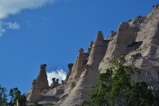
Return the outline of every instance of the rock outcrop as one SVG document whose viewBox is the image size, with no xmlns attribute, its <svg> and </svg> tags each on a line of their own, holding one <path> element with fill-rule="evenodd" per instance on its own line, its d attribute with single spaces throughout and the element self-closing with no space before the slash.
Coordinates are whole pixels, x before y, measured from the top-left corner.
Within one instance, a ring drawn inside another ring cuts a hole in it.
<svg viewBox="0 0 159 106">
<path fill-rule="evenodd" d="M 33 79 L 32 87 L 29 94 L 27 98 L 27 101 L 30 103 L 35 102 L 39 100 L 40 100 L 41 96 L 41 93 L 37 84 L 36 78 L 34 81 Z"/>
<path fill-rule="evenodd" d="M 47 77 L 46 72 L 46 64 L 42 64 L 41 66 L 40 64 L 40 70 L 39 74 L 36 79 L 33 80 L 32 87 L 27 97 L 27 101 L 30 103 L 32 103 L 40 100 L 40 99 L 42 95 L 41 95 L 44 90 L 48 90 L 49 89 Z"/>
<path fill-rule="evenodd" d="M 99 69 L 102 71 L 106 69 L 110 64 L 108 63 L 112 63 L 110 62 L 120 56 L 124 56 L 129 52 L 127 48 L 128 46 L 129 45 L 133 43 L 134 42 L 135 42 L 136 35 L 135 34 L 133 31 L 133 30 L 128 23 L 124 22 L 122 23 L 121 23 L 116 34 L 113 38 L 108 45 L 107 52 L 106 50 L 105 55 L 102 62 L 100 64 Z"/>
<path fill-rule="evenodd" d="M 69 65 L 68 63 L 68 68 L 69 70 L 65 80 L 65 82 L 67 82 L 69 78 L 72 71 L 73 64 L 71 62 Z"/>
<path fill-rule="evenodd" d="M 44 89 L 49 89 L 49 87 L 46 73 L 46 64 L 42 64 L 40 67 L 40 71 L 38 77 L 37 75 L 36 82 L 38 87 L 41 93 Z"/>
<path fill-rule="evenodd" d="M 139 16 L 126 22 L 122 22 L 119 26 L 117 32 L 111 30 L 111 34 L 105 39 L 101 30 L 98 33 L 95 42 L 90 41 L 90 46 L 85 53 L 82 47 L 79 51 L 79 54 L 76 59 L 74 64 L 69 64 L 68 66 L 69 70 L 65 81 L 61 84 L 57 86 L 54 86 L 55 82 L 55 79 L 53 79 L 53 82 L 49 90 L 43 95 L 51 97 L 55 99 L 49 99 L 57 106 L 80 106 L 81 102 L 87 98 L 89 92 L 93 90 L 91 87 L 93 85 L 97 82 L 98 76 L 101 73 L 105 72 L 105 69 L 109 68 L 113 60 L 116 60 L 120 55 L 124 56 L 126 63 L 132 67 L 136 67 L 140 73 L 133 73 L 132 78 L 137 81 L 144 80 L 148 83 L 149 87 L 153 84 L 150 79 L 148 73 L 152 76 L 154 82 L 159 82 L 159 71 L 158 73 L 159 65 L 158 61 L 159 57 L 159 5 L 154 5 L 151 13 L 147 15 L 143 16 Z M 41 93 L 44 89 L 48 89 L 48 83 L 47 81 L 45 65 L 42 65 L 40 72 L 36 80 L 36 83 L 33 88 L 37 89 L 37 87 Z M 40 94 L 38 93 L 34 94 L 32 89 L 28 97 L 28 101 L 33 95 Z M 45 100 L 45 97 L 42 99 Z"/>
<path fill-rule="evenodd" d="M 88 93 L 92 90 L 91 86 L 95 84 L 97 82 L 97 78 L 100 72 L 98 70 L 98 66 L 102 59 L 104 55 L 107 48 L 107 45 L 109 41 L 105 40 L 104 41 L 104 37 L 101 31 L 99 31 L 97 35 L 96 41 L 94 43 L 92 47 L 92 49 L 88 58 L 88 62 L 87 63 L 84 67 L 85 68 L 81 70 L 82 72 L 82 73 L 79 80 L 74 88 L 70 93 L 68 98 L 66 98 L 66 100 L 60 105 L 63 106 L 67 106 L 80 105 L 81 102 L 87 97 L 88 97 Z"/>
<path fill-rule="evenodd" d="M 78 80 L 78 79 L 80 76 L 86 63 L 87 63 L 87 59 L 89 55 L 88 53 L 84 53 L 84 50 L 81 48 L 80 48 L 78 57 L 77 58 L 74 65 L 73 64 L 72 70 L 70 74 L 71 74 L 69 77 L 68 81 Z"/>
<path fill-rule="evenodd" d="M 59 86 L 59 79 L 53 78 L 52 77 L 52 82 L 50 86 L 51 90 L 52 89 L 56 87 Z"/>
</svg>

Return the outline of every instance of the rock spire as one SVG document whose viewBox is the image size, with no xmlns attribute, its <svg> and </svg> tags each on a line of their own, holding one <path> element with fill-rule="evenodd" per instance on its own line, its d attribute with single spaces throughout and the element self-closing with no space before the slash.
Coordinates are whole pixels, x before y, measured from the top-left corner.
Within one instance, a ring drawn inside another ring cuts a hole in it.
<svg viewBox="0 0 159 106">
<path fill-rule="evenodd" d="M 41 66 L 40 64 L 40 71 L 36 79 L 36 82 L 38 87 L 41 93 L 44 89 L 48 89 L 49 87 L 46 73 L 46 67 L 47 65 L 46 64 L 42 64 Z"/>
</svg>

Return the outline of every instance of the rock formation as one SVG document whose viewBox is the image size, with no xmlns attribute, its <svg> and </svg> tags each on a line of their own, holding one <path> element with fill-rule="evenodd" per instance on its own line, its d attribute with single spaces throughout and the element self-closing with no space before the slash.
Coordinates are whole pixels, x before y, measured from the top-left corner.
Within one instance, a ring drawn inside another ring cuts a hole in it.
<svg viewBox="0 0 159 106">
<path fill-rule="evenodd" d="M 71 62 L 69 65 L 68 63 L 68 68 L 69 70 L 65 80 L 67 82 L 72 71 L 73 64 Z"/>
<path fill-rule="evenodd" d="M 53 88 L 57 86 L 56 83 L 55 79 L 56 80 L 55 78 L 52 78 L 52 82 L 50 86 L 50 88 Z"/>
<path fill-rule="evenodd" d="M 93 85 L 97 82 L 97 78 L 99 74 L 98 67 L 98 66 L 102 59 L 104 55 L 107 48 L 108 42 L 110 41 L 104 40 L 104 37 L 101 31 L 99 31 L 97 35 L 97 37 L 92 47 L 92 49 L 88 58 L 89 58 L 89 59 L 83 70 L 79 80 L 74 88 L 69 95 L 68 99 L 67 97 L 66 99 L 61 106 L 72 106 L 76 104 L 76 105 L 80 105 L 81 102 L 87 97 L 88 97 L 88 93 L 90 92 L 92 88 L 90 87 Z"/>
<path fill-rule="evenodd" d="M 49 87 L 46 73 L 46 64 L 42 64 L 40 67 L 40 71 L 38 77 L 37 75 L 36 82 L 38 87 L 41 93 L 44 89 L 48 89 Z"/>
<path fill-rule="evenodd" d="M 88 93 L 92 90 L 91 86 L 95 84 L 97 80 L 99 74 L 105 72 L 105 69 L 109 68 L 113 60 L 116 60 L 120 55 L 124 56 L 126 63 L 132 67 L 136 67 L 140 73 L 135 73 L 131 76 L 135 81 L 145 80 L 150 87 L 152 84 L 148 74 L 150 74 L 155 82 L 159 82 L 159 71 L 158 73 L 159 65 L 158 61 L 159 57 L 159 5 L 154 5 L 151 13 L 147 15 L 143 16 L 139 16 L 126 22 L 122 22 L 119 26 L 117 32 L 111 30 L 111 34 L 105 39 L 101 30 L 98 33 L 95 42 L 90 41 L 90 46 L 86 52 L 81 48 L 75 62 L 68 65 L 69 70 L 66 78 L 61 85 L 55 86 L 54 85 L 56 82 L 54 78 L 53 83 L 51 89 L 47 91 L 45 95 L 50 96 L 56 98 L 51 102 L 59 106 L 79 106 L 83 100 L 88 97 Z M 48 84 L 46 80 L 46 72 L 45 65 L 42 65 L 39 75 L 36 80 L 40 92 L 45 89 L 48 89 Z M 33 96 L 33 92 L 32 89 L 28 97 L 31 98 L 31 92 Z"/>
<path fill-rule="evenodd" d="M 31 89 L 29 94 L 27 98 L 27 101 L 30 103 L 35 102 L 39 100 L 40 100 L 41 96 L 41 93 L 37 84 L 36 80 L 37 79 L 33 80 L 32 87 L 32 89 Z"/>
<path fill-rule="evenodd" d="M 41 96 L 41 94 L 45 89 L 49 89 L 47 77 L 46 72 L 46 64 L 42 64 L 41 66 L 40 64 L 40 70 L 39 74 L 35 80 L 33 80 L 32 87 L 27 97 L 27 101 L 30 103 L 36 102 L 36 101 L 40 100 Z"/>
<path fill-rule="evenodd" d="M 69 77 L 68 81 L 78 80 L 78 79 L 80 76 L 86 63 L 87 63 L 87 59 L 89 55 L 88 53 L 84 53 L 84 50 L 81 48 L 80 48 L 78 57 L 77 58 L 75 62 L 75 63 L 72 68 L 71 75 Z"/>
</svg>

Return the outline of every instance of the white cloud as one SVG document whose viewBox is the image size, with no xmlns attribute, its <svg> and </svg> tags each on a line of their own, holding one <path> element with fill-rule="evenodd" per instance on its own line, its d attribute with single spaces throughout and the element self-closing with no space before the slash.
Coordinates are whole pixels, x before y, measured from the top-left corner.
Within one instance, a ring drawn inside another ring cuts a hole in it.
<svg viewBox="0 0 159 106">
<path fill-rule="evenodd" d="M 52 82 L 52 78 L 60 79 L 59 80 L 61 83 L 61 80 L 65 80 L 66 76 L 66 72 L 61 69 L 58 70 L 49 72 L 47 72 L 47 77 L 49 84 L 49 86 Z"/>
<path fill-rule="evenodd" d="M 0 19 L 3 19 L 9 16 L 10 15 L 12 15 L 18 13 L 22 10 L 25 9 L 32 9 L 40 7 L 46 4 L 51 2 L 55 2 L 57 0 L 0 0 Z"/>
<path fill-rule="evenodd" d="M 20 25 L 16 22 L 11 23 L 13 22 L 4 22 L 0 20 L 0 36 L 2 36 L 4 32 L 5 32 L 9 29 L 18 30 L 20 29 Z"/>
<path fill-rule="evenodd" d="M 8 29 L 16 29 L 16 30 L 20 29 L 20 27 L 18 23 L 16 22 L 12 23 L 10 22 L 5 24 L 8 26 Z"/>
<path fill-rule="evenodd" d="M 33 9 L 41 7 L 46 4 L 49 3 L 53 3 L 57 0 L 0 0 L 0 36 L 2 36 L 5 31 L 6 33 L 7 29 L 12 29 L 16 30 L 20 29 L 20 27 L 18 23 L 16 22 L 12 23 L 14 22 L 3 22 L 3 18 L 4 19 L 8 17 L 10 16 L 8 15 L 13 15 L 21 12 L 21 10 L 28 9 Z"/>
</svg>

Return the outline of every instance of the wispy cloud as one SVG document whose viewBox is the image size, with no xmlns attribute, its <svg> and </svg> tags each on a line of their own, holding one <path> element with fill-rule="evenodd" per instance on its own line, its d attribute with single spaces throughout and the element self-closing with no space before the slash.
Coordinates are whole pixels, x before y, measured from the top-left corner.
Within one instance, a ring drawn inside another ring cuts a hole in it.
<svg viewBox="0 0 159 106">
<path fill-rule="evenodd" d="M 2 23 L 3 24 L 1 20 L 0 21 L 0 36 L 2 36 L 2 35 L 6 30 L 2 27 Z"/>
<path fill-rule="evenodd" d="M 29 21 L 25 21 L 25 24 L 27 24 L 27 27 L 30 28 L 31 27 L 31 23 Z"/>
<path fill-rule="evenodd" d="M 61 83 L 61 80 L 65 80 L 66 76 L 66 72 L 64 70 L 60 69 L 59 70 L 48 72 L 47 73 L 47 77 L 49 84 L 49 86 L 52 82 L 52 78 L 60 79 L 59 80 Z"/>
<path fill-rule="evenodd" d="M 0 26 L 0 38 L 5 31 L 6 33 L 6 30 Z"/>
<path fill-rule="evenodd" d="M 9 22 L 10 23 L 6 23 L 7 27 L 10 29 L 16 29 L 16 30 L 20 29 L 20 27 L 18 23 L 16 22 L 13 23 Z"/>
<path fill-rule="evenodd" d="M 4 35 L 2 34 L 5 33 L 8 29 L 19 30 L 20 29 L 20 25 L 16 22 L 5 22 L 0 20 L 0 36 Z"/>
<path fill-rule="evenodd" d="M 12 23 L 14 22 L 6 22 L 8 23 L 3 22 L 3 18 L 4 19 L 10 16 L 10 15 L 14 15 L 21 12 L 21 10 L 28 9 L 32 9 L 39 8 L 49 3 L 53 3 L 57 0 L 0 0 L 0 35 L 1 37 L 3 33 L 6 32 L 7 28 L 10 29 L 20 29 L 20 27 L 18 23 L 16 22 Z"/>
<path fill-rule="evenodd" d="M 2 19 L 8 17 L 10 15 L 12 15 L 18 13 L 22 10 L 25 9 L 32 9 L 40 7 L 48 3 L 52 2 L 52 3 L 56 1 L 57 0 L 0 0 L 0 19 Z"/>
</svg>

